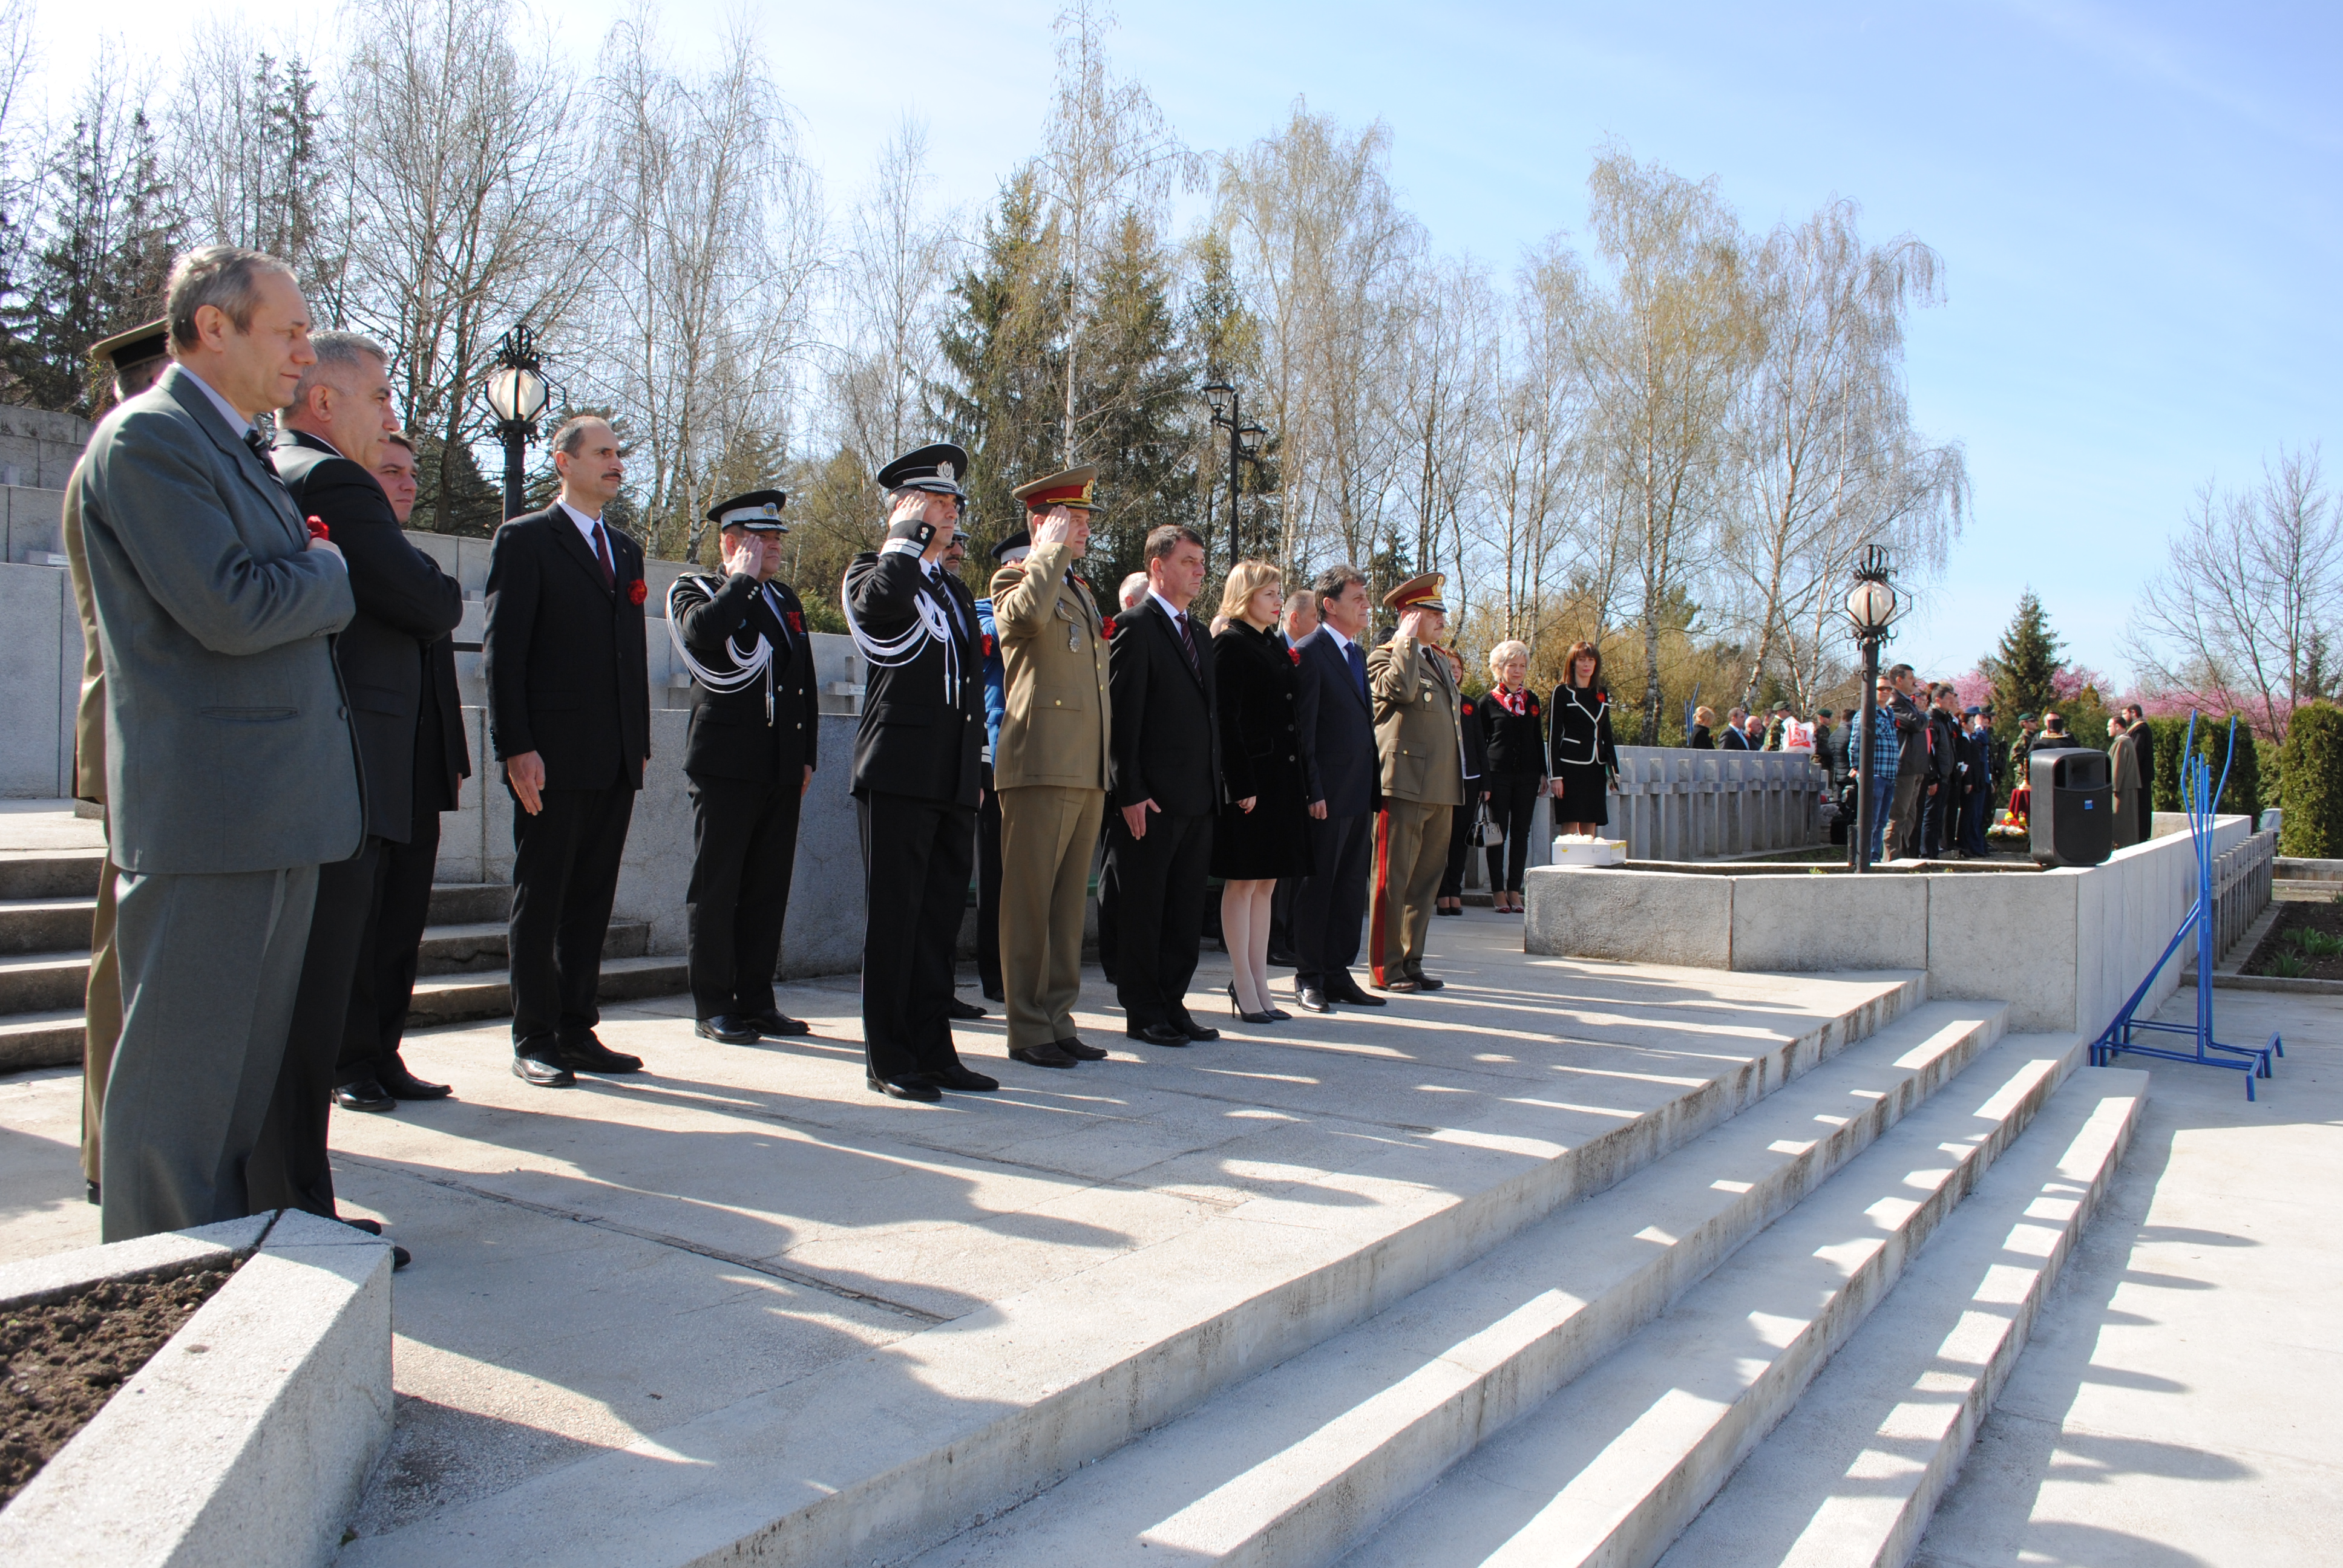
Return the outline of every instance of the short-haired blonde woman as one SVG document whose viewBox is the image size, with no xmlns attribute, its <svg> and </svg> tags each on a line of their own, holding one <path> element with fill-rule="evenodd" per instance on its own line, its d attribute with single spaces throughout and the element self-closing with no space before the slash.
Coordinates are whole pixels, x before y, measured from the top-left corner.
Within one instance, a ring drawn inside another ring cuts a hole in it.
<svg viewBox="0 0 2343 1568">
<path fill-rule="evenodd" d="M 1502 832 L 1503 842 L 1487 846 L 1487 869 L 1496 911 L 1521 912 L 1535 803 L 1546 776 L 1547 752 L 1544 703 L 1526 685 L 1531 649 L 1521 640 L 1508 639 L 1492 648 L 1488 663 L 1493 684 L 1478 707 L 1478 718 L 1488 756 L 1482 783 L 1487 791 L 1487 819 Z"/>
<path fill-rule="evenodd" d="M 1695 708 L 1693 717 L 1694 724 L 1688 738 L 1688 746 L 1692 749 L 1715 749 L 1712 729 L 1716 721 L 1716 715 L 1712 708 L 1703 705 Z"/>
<path fill-rule="evenodd" d="M 1267 967 L 1273 890 L 1279 878 L 1307 876 L 1312 869 L 1308 818 L 1310 763 L 1299 716 L 1299 685 L 1295 654 L 1277 630 L 1283 603 L 1279 569 L 1262 561 L 1242 561 L 1230 568 L 1220 609 L 1226 626 L 1212 638 L 1224 802 L 1215 829 L 1210 869 L 1224 880 L 1221 927 L 1234 974 L 1230 990 L 1232 1012 L 1249 1023 L 1274 1022 L 1292 1017 L 1270 1002 Z"/>
<path fill-rule="evenodd" d="M 1609 716 L 1609 700 L 1602 678 L 1600 650 L 1589 641 L 1574 642 L 1564 655 L 1564 678 L 1551 697 L 1551 791 L 1554 799 L 1555 830 L 1558 834 L 1591 836 L 1608 821 L 1607 795 L 1615 789 L 1618 764 Z"/>
</svg>

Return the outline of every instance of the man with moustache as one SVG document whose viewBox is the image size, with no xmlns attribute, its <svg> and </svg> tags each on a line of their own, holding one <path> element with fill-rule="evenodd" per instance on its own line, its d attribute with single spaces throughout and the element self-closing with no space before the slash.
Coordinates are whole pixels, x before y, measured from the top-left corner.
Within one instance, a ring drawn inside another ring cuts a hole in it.
<svg viewBox="0 0 2343 1568">
<path fill-rule="evenodd" d="M 690 980 L 699 1036 L 731 1043 L 808 1034 L 809 1026 L 778 1011 L 773 985 L 789 897 L 801 803 L 817 767 L 819 709 L 811 648 L 801 605 L 789 585 L 781 582 L 784 491 L 768 488 L 742 494 L 709 508 L 707 518 L 719 527 L 725 576 L 689 573 L 678 578 L 669 595 L 670 634 L 696 679 L 684 760 L 693 813 L 694 863 L 687 897 Z"/>
<path fill-rule="evenodd" d="M 377 907 L 382 844 L 406 841 L 412 832 L 414 751 L 424 678 L 424 649 L 454 628 L 463 613 L 461 587 L 407 539 L 370 466 L 384 436 L 398 427 L 384 348 L 356 333 L 324 332 L 312 338 L 316 357 L 279 420 L 273 457 L 277 471 L 301 513 L 324 526 L 347 559 L 357 613 L 333 644 L 357 738 L 367 815 L 367 840 L 355 857 L 322 866 L 293 1020 L 252 1186 L 257 1206 L 297 1208 L 335 1218 L 334 1187 L 327 1155 L 327 1122 L 362 940 Z"/>
<path fill-rule="evenodd" d="M 650 752 L 642 550 L 631 538 L 604 523 L 602 515 L 623 484 L 624 467 L 615 431 L 598 416 L 575 416 L 560 425 L 551 443 L 560 489 L 551 507 L 505 522 L 494 538 L 487 585 L 483 668 L 488 688 L 490 739 L 514 803 L 514 890 L 508 927 L 515 1075 L 538 1087 L 572 1087 L 576 1074 L 639 1071 L 641 1059 L 608 1049 L 597 1039 L 598 970 L 633 806 Z"/>
<path fill-rule="evenodd" d="M 960 447 L 942 442 L 905 454 L 880 470 L 889 508 L 888 538 L 880 549 L 856 555 L 846 571 L 840 595 L 850 629 L 870 668 L 850 784 L 858 807 L 866 873 L 866 930 L 861 990 L 867 1084 L 875 1092 L 907 1101 L 936 1101 L 944 1091 L 982 1092 L 998 1089 L 998 1081 L 961 1065 L 950 1036 L 955 947 L 970 886 L 982 731 L 982 657 L 973 599 L 941 563 L 957 535 L 968 457 Z"/>
<path fill-rule="evenodd" d="M 67 492 L 80 519 L 106 684 L 106 759 L 111 861 L 119 868 L 116 945 L 126 1010 L 102 1111 L 102 1237 L 108 1242 L 242 1217 L 250 1211 L 246 1175 L 283 1058 L 321 865 L 357 853 L 365 830 L 355 743 L 327 638 L 349 622 L 357 606 L 339 548 L 311 534 L 270 467 L 256 417 L 288 404 L 312 363 L 308 310 L 288 266 L 259 251 L 214 246 L 178 257 L 166 293 L 175 364 L 152 388 L 118 407 L 96 428 Z"/>
<path fill-rule="evenodd" d="M 450 1087 L 425 1081 L 408 1070 L 399 1052 L 417 978 L 420 941 L 427 924 L 440 834 L 440 815 L 458 808 L 461 782 L 471 771 L 455 668 L 453 638 L 445 634 L 425 646 L 415 730 L 409 832 L 404 842 L 385 838 L 379 848 L 375 900 L 354 972 L 333 1103 L 339 1109 L 372 1112 L 392 1111 L 399 1101 L 446 1098 Z M 392 514 L 403 528 L 411 517 L 417 493 L 417 456 L 408 436 L 393 431 L 374 454 L 373 472 L 387 496 Z"/>
</svg>

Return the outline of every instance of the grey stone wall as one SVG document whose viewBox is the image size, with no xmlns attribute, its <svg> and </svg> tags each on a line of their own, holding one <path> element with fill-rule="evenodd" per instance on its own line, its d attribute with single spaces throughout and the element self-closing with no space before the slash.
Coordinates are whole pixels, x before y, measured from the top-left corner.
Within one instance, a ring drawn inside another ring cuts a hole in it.
<svg viewBox="0 0 2343 1568">
<path fill-rule="evenodd" d="M 66 572 L 56 567 L 0 563 L 0 798 L 56 799 L 71 793 L 73 762 L 73 724 L 78 694 L 82 644 Z"/>
<path fill-rule="evenodd" d="M 34 487 L 61 492 L 91 432 L 91 423 L 72 415 L 15 407 L 0 407 L 0 486 Z"/>
</svg>

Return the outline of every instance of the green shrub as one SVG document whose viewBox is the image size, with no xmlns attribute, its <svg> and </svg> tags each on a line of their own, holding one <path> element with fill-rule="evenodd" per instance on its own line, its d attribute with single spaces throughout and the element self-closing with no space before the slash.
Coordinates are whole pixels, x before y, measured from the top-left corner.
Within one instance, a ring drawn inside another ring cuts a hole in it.
<svg viewBox="0 0 2343 1568">
<path fill-rule="evenodd" d="M 2153 810 L 2159 812 L 2178 812 L 2183 809 L 2179 798 L 2179 760 L 2187 728 L 2187 719 L 2150 719 L 2145 721 L 2153 737 L 2150 789 Z"/>
<path fill-rule="evenodd" d="M 2278 805 L 2283 800 L 2283 748 L 2279 743 L 2258 738 L 2256 741 L 2257 760 L 2259 777 L 2259 798 L 2264 809 Z"/>
<path fill-rule="evenodd" d="M 2288 788 L 2281 802 L 2284 816 L 2279 852 L 2288 856 L 2324 859 L 2343 858 L 2343 710 L 2324 703 L 2298 709 L 2292 718 L 2284 748 L 2283 775 Z"/>
<path fill-rule="evenodd" d="M 2189 722 L 2184 718 L 2148 720 L 2155 733 L 2154 778 L 2150 791 L 2154 810 L 2177 812 L 2183 809 L 2179 790 L 2181 757 Z M 2257 742 L 2243 720 L 2237 724 L 2235 754 L 2217 808 L 2220 813 L 2258 817 L 2264 798 Z M 2206 715 L 2197 720 L 2197 749 L 2209 762 L 2211 780 L 2218 784 L 2229 749 L 2229 724 L 2227 718 Z"/>
</svg>

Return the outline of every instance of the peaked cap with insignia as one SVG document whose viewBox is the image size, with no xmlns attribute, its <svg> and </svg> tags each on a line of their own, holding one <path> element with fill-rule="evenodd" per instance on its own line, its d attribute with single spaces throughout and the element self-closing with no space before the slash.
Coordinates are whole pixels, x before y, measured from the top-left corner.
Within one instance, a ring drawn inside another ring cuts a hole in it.
<svg viewBox="0 0 2343 1568">
<path fill-rule="evenodd" d="M 706 513 L 707 519 L 721 528 L 739 528 L 760 533 L 785 533 L 789 530 L 779 516 L 789 500 L 786 493 L 779 489 L 769 488 L 750 491 L 719 503 Z"/>
<path fill-rule="evenodd" d="M 1028 482 L 1011 491 L 1015 498 L 1025 503 L 1031 512 L 1041 513 L 1059 506 L 1087 510 L 1097 510 L 1095 493 L 1098 470 L 1095 465 L 1086 465 Z"/>
<path fill-rule="evenodd" d="M 1446 608 L 1440 596 L 1446 578 L 1443 573 L 1433 572 L 1419 575 L 1398 585 L 1385 596 L 1383 602 L 1386 608 L 1397 613 L 1421 608 L 1446 613 Z"/>
<path fill-rule="evenodd" d="M 967 494 L 961 484 L 968 471 L 968 455 L 962 447 L 950 443 L 938 443 L 916 449 L 889 463 L 877 476 L 879 487 L 885 491 L 910 488 L 962 498 Z"/>
</svg>

